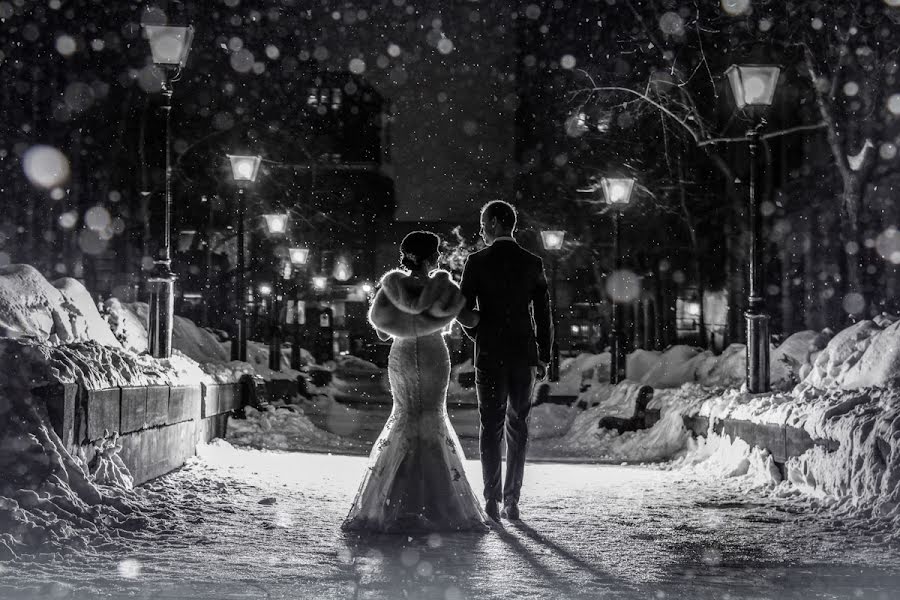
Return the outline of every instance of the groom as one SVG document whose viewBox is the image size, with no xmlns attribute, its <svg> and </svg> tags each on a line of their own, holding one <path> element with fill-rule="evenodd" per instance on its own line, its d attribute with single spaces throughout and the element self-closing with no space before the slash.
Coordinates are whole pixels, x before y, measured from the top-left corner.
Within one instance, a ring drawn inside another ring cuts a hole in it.
<svg viewBox="0 0 900 600">
<path fill-rule="evenodd" d="M 531 394 L 535 379 L 543 380 L 546 376 L 553 336 L 548 289 L 541 258 L 522 248 L 513 237 L 516 224 L 516 210 L 508 203 L 498 200 L 487 203 L 481 210 L 481 235 L 487 247 L 469 256 L 462 278 L 461 289 L 470 310 L 477 306 L 481 319 L 475 328 L 464 328 L 466 333 L 475 343 L 476 386 L 480 413 L 480 448 L 485 488 L 486 512 L 496 521 L 500 516 L 498 503 L 503 500 L 503 517 L 514 520 L 519 518 L 518 502 L 522 483 L 528 435 L 527 420 L 531 405 Z M 501 489 L 501 445 L 506 425 L 507 465 L 505 480 Z"/>
</svg>

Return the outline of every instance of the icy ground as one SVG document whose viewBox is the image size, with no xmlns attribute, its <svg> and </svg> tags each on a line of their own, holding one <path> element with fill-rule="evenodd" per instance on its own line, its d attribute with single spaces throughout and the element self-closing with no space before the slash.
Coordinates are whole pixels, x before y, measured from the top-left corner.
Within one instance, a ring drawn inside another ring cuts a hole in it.
<svg viewBox="0 0 900 600">
<path fill-rule="evenodd" d="M 773 598 L 900 598 L 900 552 L 859 534 L 800 499 L 775 499 L 743 491 L 736 482 L 704 480 L 680 470 L 602 465 L 528 464 L 521 523 L 505 523 L 486 534 L 360 537 L 343 534 L 339 528 L 366 464 L 364 457 L 238 449 L 219 441 L 200 449 L 200 456 L 185 468 L 149 485 L 166 502 L 157 508 L 167 514 L 164 528 L 151 527 L 142 535 L 113 539 L 103 547 L 77 551 L 50 561 L 45 558 L 4 563 L 0 578 L 0 598 L 189 598 L 193 600 L 243 598 L 364 599 L 431 598 L 446 600 L 469 598 Z M 467 474 L 472 482 L 480 480 L 479 463 L 467 461 Z"/>
</svg>

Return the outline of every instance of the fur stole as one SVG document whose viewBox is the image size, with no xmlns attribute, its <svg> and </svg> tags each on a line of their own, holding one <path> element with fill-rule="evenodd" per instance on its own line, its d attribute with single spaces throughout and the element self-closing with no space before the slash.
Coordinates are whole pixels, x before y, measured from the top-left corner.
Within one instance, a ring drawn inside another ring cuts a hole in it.
<svg viewBox="0 0 900 600">
<path fill-rule="evenodd" d="M 381 281 L 381 286 L 372 303 L 369 313 L 369 322 L 377 329 L 394 337 L 407 338 L 424 336 L 440 331 L 452 322 L 466 304 L 458 286 L 452 280 L 448 272 L 440 270 L 434 272 L 425 283 L 424 287 L 401 270 L 392 270 L 385 274 Z"/>
</svg>

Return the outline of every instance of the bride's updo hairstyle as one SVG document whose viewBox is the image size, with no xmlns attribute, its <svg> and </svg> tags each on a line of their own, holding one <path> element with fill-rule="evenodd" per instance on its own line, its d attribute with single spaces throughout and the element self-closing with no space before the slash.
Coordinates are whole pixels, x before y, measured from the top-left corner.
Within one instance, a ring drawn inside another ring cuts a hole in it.
<svg viewBox="0 0 900 600">
<path fill-rule="evenodd" d="M 439 250 L 441 241 L 439 236 L 431 232 L 423 231 L 415 231 L 406 235 L 402 241 L 400 246 L 401 258 L 401 265 L 410 270 L 416 270 L 426 261 L 436 262 L 439 256 Z"/>
</svg>

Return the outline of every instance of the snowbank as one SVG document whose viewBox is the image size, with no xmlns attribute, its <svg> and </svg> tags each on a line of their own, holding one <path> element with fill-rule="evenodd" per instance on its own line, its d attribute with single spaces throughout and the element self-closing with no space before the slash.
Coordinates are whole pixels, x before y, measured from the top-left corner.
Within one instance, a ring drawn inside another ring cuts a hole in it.
<svg viewBox="0 0 900 600">
<path fill-rule="evenodd" d="M 340 436 L 318 428 L 309 419 L 300 407 L 281 407 L 269 406 L 262 412 L 249 407 L 245 409 L 246 419 L 229 419 L 226 441 L 236 445 L 248 446 L 260 449 L 289 451 L 297 449 L 335 451 L 355 449 L 358 445 Z"/>
<path fill-rule="evenodd" d="M 672 465 L 712 477 L 738 477 L 750 487 L 767 487 L 777 494 L 804 493 L 822 499 L 849 518 L 861 518 L 884 539 L 900 540 L 900 321 L 886 316 L 860 322 L 838 333 L 804 331 L 792 335 L 771 352 L 773 393 L 752 395 L 741 389 L 744 376 L 744 346 L 734 344 L 718 357 L 678 345 L 662 353 L 638 352 L 628 358 L 637 367 L 628 374 L 639 379 L 614 386 L 596 380 L 590 368 L 604 363 L 600 356 L 582 355 L 569 363 L 568 380 L 562 384 L 572 390 L 579 381 L 580 392 L 577 404 L 588 410 L 551 414 L 548 429 L 567 427 L 559 437 L 535 440 L 540 452 L 551 455 L 629 462 L 672 459 Z M 788 459 L 784 478 L 767 451 L 750 447 L 745 441 L 711 433 L 695 441 L 684 428 L 683 416 L 706 416 L 711 422 L 727 419 L 804 429 L 813 440 L 829 440 L 833 451 L 819 444 L 801 456 Z M 634 410 L 634 392 L 642 383 L 655 386 L 652 408 L 660 409 L 662 420 L 648 430 L 618 434 L 596 427 L 604 416 L 630 417 Z"/>
<path fill-rule="evenodd" d="M 24 355 L 34 355 L 36 346 L 30 346 L 27 351 L 17 355 L 8 347 L 0 348 L 0 359 L 6 367 L 0 373 L 0 473 L 0 525 L 0 560 L 10 560 L 24 555 L 59 554 L 114 544 L 145 533 L 135 533 L 149 527 L 153 519 L 150 514 L 160 514 L 161 508 L 154 502 L 151 494 L 143 490 L 132 490 L 132 478 L 118 456 L 116 436 L 100 441 L 90 463 L 81 455 L 70 454 L 56 433 L 47 425 L 49 421 L 43 402 L 32 396 L 30 390 L 42 373 L 37 362 L 22 359 Z M 156 524 L 160 530 L 170 525 L 156 518 Z"/>
<path fill-rule="evenodd" d="M 61 344 L 91 341 L 113 347 L 121 347 L 102 317 L 86 289 L 74 279 L 64 278 L 51 285 L 36 269 L 28 265 L 10 265 L 0 268 L 0 337 L 29 337 L 46 344 Z"/>
</svg>

